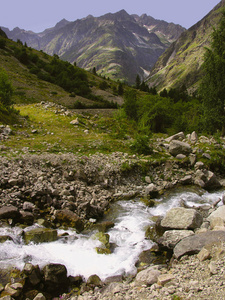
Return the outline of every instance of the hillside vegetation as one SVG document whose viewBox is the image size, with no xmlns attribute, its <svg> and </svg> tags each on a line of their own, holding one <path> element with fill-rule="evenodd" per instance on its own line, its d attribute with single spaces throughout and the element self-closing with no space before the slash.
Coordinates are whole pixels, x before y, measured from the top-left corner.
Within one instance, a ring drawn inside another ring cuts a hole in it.
<svg viewBox="0 0 225 300">
<path fill-rule="evenodd" d="M 201 20 L 189 29 L 181 34 L 181 36 L 164 52 L 155 65 L 146 81 L 150 87 L 156 85 L 158 90 L 173 88 L 179 88 L 184 85 L 192 92 L 198 88 L 203 73 L 202 64 L 204 60 L 205 47 L 209 47 L 211 42 L 211 34 L 219 22 L 222 16 L 222 12 L 225 5 L 225 1 L 223 0 L 208 14 Z"/>
</svg>

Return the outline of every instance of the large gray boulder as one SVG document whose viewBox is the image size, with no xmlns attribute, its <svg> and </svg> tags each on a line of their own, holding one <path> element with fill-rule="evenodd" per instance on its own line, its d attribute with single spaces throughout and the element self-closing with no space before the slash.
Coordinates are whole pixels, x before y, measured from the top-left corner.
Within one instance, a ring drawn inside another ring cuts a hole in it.
<svg viewBox="0 0 225 300">
<path fill-rule="evenodd" d="M 180 141 L 176 140 L 172 140 L 169 146 L 169 153 L 175 157 L 179 154 L 189 155 L 192 151 L 192 150 L 191 146 L 187 143 Z"/>
<path fill-rule="evenodd" d="M 198 228 L 202 225 L 203 219 L 200 213 L 198 213 L 195 209 L 191 209 L 180 207 L 176 207 L 178 208 L 173 208 L 167 212 L 166 216 L 162 219 L 161 224 L 162 227 L 169 229 L 193 229 Z"/>
<path fill-rule="evenodd" d="M 208 232 L 196 234 L 185 238 L 183 239 L 175 246 L 174 251 L 174 256 L 175 258 L 179 258 L 183 256 L 184 255 L 190 255 L 199 253 L 203 247 L 204 247 L 211 244 L 221 242 L 225 242 L 225 231 L 208 231 Z"/>
<path fill-rule="evenodd" d="M 170 231 L 165 231 L 163 235 L 158 241 L 158 243 L 170 249 L 173 249 L 179 241 L 180 241 L 185 238 L 189 236 L 194 235 L 194 232 L 191 230 L 168 230 Z"/>
</svg>

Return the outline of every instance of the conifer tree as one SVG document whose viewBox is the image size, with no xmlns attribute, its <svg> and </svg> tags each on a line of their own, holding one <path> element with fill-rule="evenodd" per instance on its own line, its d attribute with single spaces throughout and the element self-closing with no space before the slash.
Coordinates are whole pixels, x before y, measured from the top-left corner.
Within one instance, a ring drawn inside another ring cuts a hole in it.
<svg viewBox="0 0 225 300">
<path fill-rule="evenodd" d="M 212 36 L 211 48 L 206 48 L 203 65 L 204 69 L 204 76 L 200 88 L 200 94 L 203 99 L 203 123 L 205 124 L 205 128 L 209 133 L 213 133 L 220 130 L 224 136 L 225 132 L 225 70 L 225 10 L 219 25 L 217 29 L 214 29 Z"/>
</svg>

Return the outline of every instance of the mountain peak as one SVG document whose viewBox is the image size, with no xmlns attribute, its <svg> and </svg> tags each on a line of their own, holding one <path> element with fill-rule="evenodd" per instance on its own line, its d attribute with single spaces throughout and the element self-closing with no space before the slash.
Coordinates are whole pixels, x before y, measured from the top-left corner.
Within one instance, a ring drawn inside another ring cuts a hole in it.
<svg viewBox="0 0 225 300">
<path fill-rule="evenodd" d="M 59 29 L 65 26 L 70 23 L 69 21 L 64 18 L 62 20 L 58 22 L 55 26 L 56 29 Z"/>
</svg>

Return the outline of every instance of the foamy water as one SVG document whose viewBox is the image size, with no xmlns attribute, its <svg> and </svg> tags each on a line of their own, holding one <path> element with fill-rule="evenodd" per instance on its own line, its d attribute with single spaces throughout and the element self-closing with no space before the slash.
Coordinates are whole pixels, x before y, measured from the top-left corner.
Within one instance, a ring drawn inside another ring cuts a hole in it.
<svg viewBox="0 0 225 300">
<path fill-rule="evenodd" d="M 94 238 L 94 232 L 88 235 L 78 234 L 71 230 L 65 231 L 69 234 L 68 238 L 49 243 L 35 244 L 24 245 L 21 236 L 22 230 L 18 228 L 0 228 L 0 235 L 10 235 L 14 241 L 7 241 L 0 245 L 0 260 L 1 266 L 12 265 L 21 269 L 24 267 L 25 262 L 30 262 L 35 265 L 37 264 L 41 267 L 49 263 L 57 263 L 64 264 L 67 268 L 68 274 L 73 276 L 82 275 L 87 279 L 91 274 L 96 274 L 103 280 L 110 276 L 123 274 L 126 275 L 136 273 L 135 263 L 140 253 L 144 250 L 150 249 L 154 242 L 145 239 L 145 228 L 152 223 L 151 217 L 155 215 L 164 215 L 170 208 L 179 206 L 182 201 L 191 206 L 198 206 L 204 204 L 211 204 L 221 197 L 224 191 L 211 194 L 205 193 L 201 195 L 191 192 L 173 193 L 167 198 L 162 198 L 158 200 L 158 205 L 153 208 L 148 208 L 141 202 L 137 200 L 121 201 L 113 204 L 111 210 L 110 215 L 106 217 L 116 223 L 112 229 L 107 232 L 110 236 L 110 243 L 114 243 L 116 246 L 112 254 L 105 255 L 97 253 L 95 248 L 101 246 L 101 242 Z M 62 229 L 59 233 L 63 233 Z"/>
</svg>

